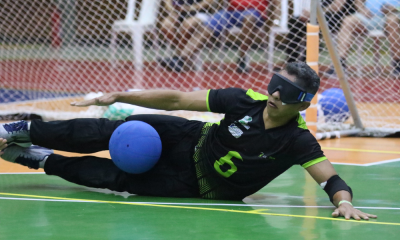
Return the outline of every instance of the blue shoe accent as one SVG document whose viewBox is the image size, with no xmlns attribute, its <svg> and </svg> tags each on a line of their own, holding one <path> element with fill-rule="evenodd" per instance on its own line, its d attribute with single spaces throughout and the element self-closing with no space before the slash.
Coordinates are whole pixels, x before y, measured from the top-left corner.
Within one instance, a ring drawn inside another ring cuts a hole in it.
<svg viewBox="0 0 400 240">
<path fill-rule="evenodd" d="M 28 128 L 28 122 L 22 120 L 17 122 L 2 124 L 0 126 L 0 138 L 6 139 L 8 144 L 16 144 L 23 147 L 28 147 L 32 145 Z"/>
<path fill-rule="evenodd" d="M 26 148 L 27 147 L 23 147 L 16 145 L 12 145 L 4 149 L 3 155 L 1 155 L 1 158 L 7 161 L 15 163 L 18 163 L 24 166 L 26 166 L 33 169 L 38 169 L 39 167 L 40 162 L 44 160 L 46 156 L 53 154 L 53 150 L 38 146 L 34 145 L 31 146 Z"/>
</svg>

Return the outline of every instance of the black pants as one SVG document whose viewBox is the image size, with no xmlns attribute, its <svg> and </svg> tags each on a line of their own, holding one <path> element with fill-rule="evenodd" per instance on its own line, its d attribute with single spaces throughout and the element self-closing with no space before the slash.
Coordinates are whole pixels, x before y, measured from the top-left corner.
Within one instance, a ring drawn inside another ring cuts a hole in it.
<svg viewBox="0 0 400 240">
<path fill-rule="evenodd" d="M 199 197 L 199 191 L 194 166 L 193 157 L 194 147 L 197 143 L 203 123 L 182 118 L 163 115 L 135 115 L 127 118 L 126 121 L 137 120 L 145 122 L 153 126 L 159 134 L 162 142 L 162 152 L 160 160 L 150 171 L 142 174 L 131 174 L 121 171 L 110 159 L 91 156 L 75 157 L 67 157 L 55 154 L 50 155 L 46 162 L 44 170 L 49 175 L 55 175 L 74 183 L 90 187 L 103 188 L 118 191 L 126 191 L 134 194 L 171 197 Z M 32 121 L 30 133 L 33 144 L 57 150 L 81 153 L 92 153 L 108 149 L 109 140 L 113 132 L 124 120 L 112 121 L 105 119 L 76 119 L 75 120 L 44 122 L 37 120 Z"/>
</svg>

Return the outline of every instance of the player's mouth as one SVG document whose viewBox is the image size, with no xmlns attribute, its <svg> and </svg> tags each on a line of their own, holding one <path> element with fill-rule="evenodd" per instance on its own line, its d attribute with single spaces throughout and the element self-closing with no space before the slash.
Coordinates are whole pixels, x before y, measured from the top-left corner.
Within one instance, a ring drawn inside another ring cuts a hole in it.
<svg viewBox="0 0 400 240">
<path fill-rule="evenodd" d="M 274 108 L 278 108 L 276 104 L 274 102 L 270 101 L 269 100 L 267 104 L 271 107 Z"/>
</svg>

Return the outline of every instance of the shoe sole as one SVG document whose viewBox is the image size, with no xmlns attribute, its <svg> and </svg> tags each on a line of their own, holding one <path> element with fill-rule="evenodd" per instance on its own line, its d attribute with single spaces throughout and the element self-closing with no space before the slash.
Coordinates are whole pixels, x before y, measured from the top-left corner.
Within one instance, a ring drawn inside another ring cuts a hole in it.
<svg viewBox="0 0 400 240">
<path fill-rule="evenodd" d="M 22 143 L 16 142 L 12 142 L 8 145 L 13 145 L 11 144 L 17 145 L 21 147 L 22 147 L 26 148 L 31 146 L 33 144 L 30 142 L 20 142 Z"/>
</svg>

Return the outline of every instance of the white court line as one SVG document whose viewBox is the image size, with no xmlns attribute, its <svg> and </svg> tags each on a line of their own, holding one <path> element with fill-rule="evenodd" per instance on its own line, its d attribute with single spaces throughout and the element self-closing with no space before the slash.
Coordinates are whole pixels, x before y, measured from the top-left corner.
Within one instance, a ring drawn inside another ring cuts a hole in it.
<svg viewBox="0 0 400 240">
<path fill-rule="evenodd" d="M 0 175 L 5 175 L 14 174 L 18 175 L 19 174 L 46 174 L 43 172 L 11 172 L 9 173 L 0 173 Z"/>
<path fill-rule="evenodd" d="M 390 163 L 400 161 L 400 158 L 396 159 L 388 160 L 377 162 L 366 164 L 364 165 L 367 166 L 379 165 L 381 164 Z"/>
<path fill-rule="evenodd" d="M 346 163 L 342 163 L 332 162 L 332 164 L 340 165 L 344 165 L 361 166 L 371 166 L 383 164 L 395 162 L 400 161 L 400 158 L 397 159 L 387 160 L 376 162 L 364 164 L 360 164 Z"/>
<path fill-rule="evenodd" d="M 112 203 L 144 204 L 153 205 L 163 205 L 186 206 L 226 206 L 231 207 L 235 206 L 240 207 L 261 207 L 266 208 L 264 207 L 275 208 L 316 208 L 333 209 L 335 206 L 314 206 L 278 205 L 271 205 L 249 204 L 222 204 L 214 203 L 216 204 L 210 203 L 176 203 L 154 202 L 130 202 L 112 201 Z M 11 200 L 34 201 L 57 202 L 67 202 L 90 203 L 108 203 L 107 201 L 103 202 L 99 202 L 95 200 L 70 200 L 58 199 L 24 198 L 18 198 L 4 197 L 0 197 L 0 200 Z M 400 208 L 384 207 L 361 207 L 355 206 L 355 208 L 360 209 L 383 210 L 400 210 Z"/>
</svg>

